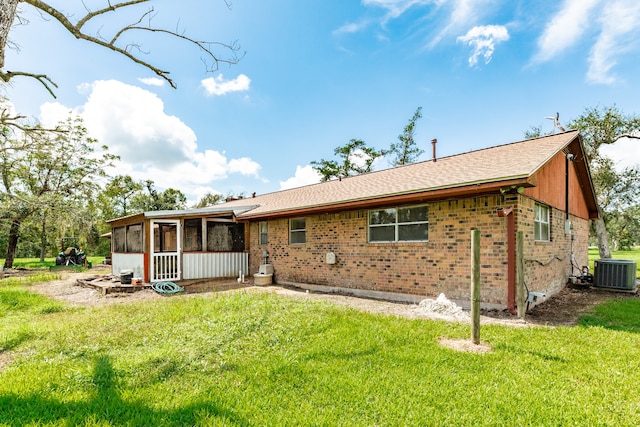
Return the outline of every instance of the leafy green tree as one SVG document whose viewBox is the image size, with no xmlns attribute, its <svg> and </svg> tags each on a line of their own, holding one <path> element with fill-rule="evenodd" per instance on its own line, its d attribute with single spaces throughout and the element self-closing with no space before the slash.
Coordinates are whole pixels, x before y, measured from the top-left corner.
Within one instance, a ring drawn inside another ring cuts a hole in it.
<svg viewBox="0 0 640 427">
<path fill-rule="evenodd" d="M 111 164 L 116 157 L 108 153 L 106 145 L 96 151 L 97 141 L 89 137 L 80 118 L 68 120 L 60 125 L 56 132 L 18 132 L 5 127 L 5 131 L 0 136 L 0 174 L 2 178 L 2 187 L 0 187 L 0 201 L 3 207 L 2 219 L 9 230 L 4 268 L 12 267 L 23 223 L 37 213 L 47 213 L 51 215 L 65 211 L 69 211 L 75 206 L 91 199 L 96 188 L 95 180 L 105 175 L 104 169 Z M 28 144 L 23 143 L 23 138 L 31 140 Z"/>
<path fill-rule="evenodd" d="M 424 150 L 420 149 L 415 141 L 415 128 L 417 120 L 422 117 L 421 108 L 419 106 L 403 130 L 403 133 L 398 136 L 399 143 L 391 144 L 388 154 L 393 154 L 395 157 L 391 163 L 394 166 L 406 165 L 415 162 L 424 152 Z"/>
<path fill-rule="evenodd" d="M 334 154 L 338 156 L 340 160 L 327 160 L 323 159 L 311 162 L 312 167 L 322 175 L 321 181 L 325 182 L 335 178 L 347 177 L 364 173 L 371 171 L 374 161 L 386 154 L 386 150 L 377 150 L 366 145 L 364 141 L 357 139 L 352 139 L 346 145 L 338 147 L 334 150 Z"/>
<path fill-rule="evenodd" d="M 161 192 L 156 189 L 152 180 L 147 180 L 142 183 L 143 191 L 136 194 L 132 199 L 131 207 L 133 211 L 141 212 L 148 211 L 171 210 L 176 210 L 185 209 L 187 199 L 185 195 L 180 191 L 172 188 L 168 188 Z"/>
<path fill-rule="evenodd" d="M 102 208 L 103 217 L 106 219 L 112 219 L 117 217 L 129 215 L 131 212 L 131 200 L 144 189 L 143 185 L 139 182 L 134 181 L 132 177 L 128 175 L 119 175 L 112 178 L 107 184 L 99 196 L 100 203 Z"/>
<path fill-rule="evenodd" d="M 600 147 L 606 144 L 612 144 L 624 135 L 636 135 L 640 130 L 640 117 L 633 115 L 625 115 L 615 106 L 587 108 L 582 115 L 567 124 L 569 128 L 578 129 L 582 136 L 589 162 L 596 193 L 601 211 L 601 218 L 593 222 L 598 244 L 600 258 L 610 258 L 609 233 L 615 233 L 616 229 L 607 227 L 608 223 L 614 224 L 614 220 L 624 209 L 634 209 L 634 205 L 638 203 L 638 171 L 630 167 L 620 172 L 616 171 L 612 161 L 600 154 Z"/>
<path fill-rule="evenodd" d="M 224 201 L 224 197 L 220 194 L 216 194 L 209 192 L 202 197 L 194 206 L 194 208 L 201 208 L 218 204 Z"/>
</svg>

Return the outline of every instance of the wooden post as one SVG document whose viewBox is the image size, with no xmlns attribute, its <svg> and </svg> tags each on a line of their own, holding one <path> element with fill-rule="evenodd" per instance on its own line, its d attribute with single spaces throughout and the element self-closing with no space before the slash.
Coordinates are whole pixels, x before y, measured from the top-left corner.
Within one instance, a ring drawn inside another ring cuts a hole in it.
<svg viewBox="0 0 640 427">
<path fill-rule="evenodd" d="M 480 344 L 480 231 L 474 228 L 471 232 L 471 251 L 472 255 L 471 264 L 471 306 L 472 342 L 477 345 Z"/>
<path fill-rule="evenodd" d="M 517 315 L 518 318 L 524 319 L 526 310 L 526 298 L 527 298 L 524 280 L 524 236 L 522 231 L 518 231 L 516 235 L 516 293 Z"/>
</svg>

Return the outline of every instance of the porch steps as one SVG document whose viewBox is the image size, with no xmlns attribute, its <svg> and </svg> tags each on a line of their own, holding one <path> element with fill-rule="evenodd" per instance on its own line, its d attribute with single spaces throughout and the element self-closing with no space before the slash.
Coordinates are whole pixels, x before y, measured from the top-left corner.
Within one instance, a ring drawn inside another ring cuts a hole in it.
<svg viewBox="0 0 640 427">
<path fill-rule="evenodd" d="M 143 283 L 139 285 L 133 284 L 122 284 L 119 277 L 111 275 L 105 276 L 92 276 L 82 279 L 76 279 L 76 285 L 87 288 L 92 288 L 98 290 L 103 295 L 115 293 L 130 293 L 151 288 L 151 284 L 147 283 Z"/>
</svg>

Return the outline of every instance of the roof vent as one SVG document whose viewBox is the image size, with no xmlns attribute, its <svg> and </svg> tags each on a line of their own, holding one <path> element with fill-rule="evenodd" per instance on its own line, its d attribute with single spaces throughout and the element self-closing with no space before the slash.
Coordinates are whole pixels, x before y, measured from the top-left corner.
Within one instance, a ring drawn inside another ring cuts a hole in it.
<svg viewBox="0 0 640 427">
<path fill-rule="evenodd" d="M 436 150 L 437 139 L 435 138 L 431 140 L 432 146 L 432 154 L 433 162 L 435 162 L 437 161 Z"/>
</svg>

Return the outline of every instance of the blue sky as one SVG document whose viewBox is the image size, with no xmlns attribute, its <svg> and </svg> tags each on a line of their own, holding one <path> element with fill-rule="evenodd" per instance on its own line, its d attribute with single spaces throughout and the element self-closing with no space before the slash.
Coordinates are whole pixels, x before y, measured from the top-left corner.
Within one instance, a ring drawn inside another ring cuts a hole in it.
<svg viewBox="0 0 640 427">
<path fill-rule="evenodd" d="M 580 115 L 588 107 L 616 105 L 622 112 L 640 114 L 640 1 L 625 0 L 234 0 L 230 10 L 223 0 L 155 1 L 104 17 L 90 29 L 108 38 L 116 26 L 129 23 L 153 5 L 155 26 L 178 30 L 196 39 L 240 44 L 241 61 L 234 65 L 221 64 L 217 72 L 208 74 L 200 53 L 190 45 L 156 35 L 133 37 L 147 53 L 143 58 L 171 72 L 178 89 L 163 84 L 151 72 L 110 51 L 73 38 L 55 22 L 44 19 L 25 3 L 19 7 L 29 24 L 13 27 L 10 40 L 20 48 L 7 51 L 6 69 L 48 74 L 59 86 L 54 100 L 36 80 L 20 79 L 4 90 L 18 112 L 48 124 L 60 119 L 69 111 L 82 115 L 90 132 L 122 159 L 112 174 L 128 174 L 137 179 L 153 179 L 159 188 L 172 187 L 183 191 L 192 202 L 206 193 L 260 194 L 318 181 L 309 162 L 333 157 L 333 150 L 355 137 L 376 148 L 389 148 L 419 106 L 424 114 L 417 124 L 416 140 L 425 153 L 423 159 L 431 158 L 431 140 L 437 137 L 439 157 L 519 140 L 531 126 L 541 126 L 544 133 L 554 130 L 552 121 L 544 118 L 558 112 L 563 123 Z M 53 0 L 48 2 L 76 18 L 84 14 L 80 0 Z M 640 163 L 638 143 L 610 151 L 627 162 Z M 104 0 L 84 1 L 92 9 L 104 6 Z M 387 159 L 377 163 L 377 168 L 388 167 Z"/>
</svg>

